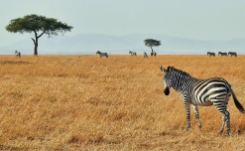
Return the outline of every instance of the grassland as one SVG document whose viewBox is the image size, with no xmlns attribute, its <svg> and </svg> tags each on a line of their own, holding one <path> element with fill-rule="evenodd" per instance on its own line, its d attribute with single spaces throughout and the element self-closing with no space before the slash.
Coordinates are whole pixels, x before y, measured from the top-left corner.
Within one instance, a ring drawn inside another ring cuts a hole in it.
<svg viewBox="0 0 245 151">
<path fill-rule="evenodd" d="M 231 117 L 231 136 L 218 135 L 221 124 L 221 114 L 213 107 L 200 107 L 200 116 L 203 127 L 201 132 L 198 128 L 192 111 L 191 118 L 192 127 L 190 131 L 185 131 L 186 125 L 185 110 L 182 102 L 176 92 L 171 90 L 170 96 L 163 95 L 162 74 L 159 68 L 161 64 L 165 67 L 172 65 L 187 72 L 196 77 L 203 78 L 220 76 L 228 80 L 241 104 L 245 107 L 245 56 L 232 57 L 210 57 L 203 55 L 161 55 L 145 59 L 141 56 L 133 57 L 126 55 L 109 56 L 108 59 L 93 55 L 69 56 L 55 56 L 23 56 L 19 58 L 12 56 L 0 56 L 0 150 L 189 150 L 245 150 L 245 115 L 240 113 L 236 108 L 231 97 L 228 107 Z"/>
</svg>

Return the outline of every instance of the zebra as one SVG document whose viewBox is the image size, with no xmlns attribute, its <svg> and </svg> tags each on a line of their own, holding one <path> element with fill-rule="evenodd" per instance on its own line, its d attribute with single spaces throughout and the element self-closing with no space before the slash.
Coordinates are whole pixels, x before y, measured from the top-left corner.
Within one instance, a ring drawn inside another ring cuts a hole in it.
<svg viewBox="0 0 245 151">
<path fill-rule="evenodd" d="M 16 50 L 15 49 L 15 53 L 16 57 L 21 57 L 21 53 Z"/>
<path fill-rule="evenodd" d="M 151 56 L 155 56 L 155 58 L 157 54 L 154 50 L 152 53 L 151 51 Z"/>
<path fill-rule="evenodd" d="M 235 52 L 227 52 L 229 53 L 227 54 L 232 56 L 230 57 L 235 56 L 237 57 L 237 53 Z"/>
<path fill-rule="evenodd" d="M 137 53 L 135 52 L 129 51 L 129 54 L 131 54 L 131 56 L 137 56 Z"/>
<path fill-rule="evenodd" d="M 207 106 L 214 105 L 221 112 L 222 116 L 222 123 L 220 133 L 222 133 L 224 128 L 225 122 L 227 129 L 226 135 L 229 135 L 230 131 L 230 115 L 227 110 L 227 106 L 230 96 L 232 95 L 234 101 L 236 106 L 241 113 L 245 113 L 243 106 L 239 102 L 236 97 L 229 83 L 225 79 L 218 77 L 206 79 L 198 79 L 191 76 L 187 73 L 183 71 L 179 70 L 172 66 L 168 66 L 166 70 L 160 65 L 160 69 L 163 73 L 164 94 L 169 95 L 171 86 L 175 91 L 177 91 L 184 103 L 185 109 L 186 110 L 187 126 L 186 131 L 191 127 L 190 120 L 190 105 L 192 105 L 197 122 L 200 129 L 201 129 L 201 123 L 199 117 L 198 109 L 198 105 L 203 106 Z"/>
<path fill-rule="evenodd" d="M 218 52 L 218 55 L 223 56 L 227 56 L 227 52 Z"/>
<path fill-rule="evenodd" d="M 211 56 L 209 57 L 214 56 L 215 58 L 215 53 L 213 52 L 207 52 L 207 55 Z"/>
<path fill-rule="evenodd" d="M 99 50 L 95 53 L 100 55 L 100 58 L 104 56 L 107 58 L 108 58 L 108 54 L 105 52 L 100 52 Z"/>
<path fill-rule="evenodd" d="M 144 58 L 148 58 L 148 56 L 146 52 L 144 52 Z"/>
</svg>

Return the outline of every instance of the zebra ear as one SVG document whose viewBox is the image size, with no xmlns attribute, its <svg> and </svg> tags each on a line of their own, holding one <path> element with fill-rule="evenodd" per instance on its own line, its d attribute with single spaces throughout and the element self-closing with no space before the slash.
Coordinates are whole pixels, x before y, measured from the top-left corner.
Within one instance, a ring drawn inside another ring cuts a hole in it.
<svg viewBox="0 0 245 151">
<path fill-rule="evenodd" d="M 173 72 L 174 67 L 172 66 L 168 66 L 167 71 L 171 72 L 172 70 Z"/>
<path fill-rule="evenodd" d="M 164 66 L 163 68 L 161 64 L 160 69 L 162 72 L 166 72 L 166 69 L 165 71 Z"/>
</svg>

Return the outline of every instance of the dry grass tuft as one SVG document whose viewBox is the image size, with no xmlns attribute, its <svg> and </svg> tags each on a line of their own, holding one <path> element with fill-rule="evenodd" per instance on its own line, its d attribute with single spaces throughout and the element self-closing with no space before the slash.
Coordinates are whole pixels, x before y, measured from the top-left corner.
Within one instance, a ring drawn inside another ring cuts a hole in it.
<svg viewBox="0 0 245 151">
<path fill-rule="evenodd" d="M 232 57 L 210 57 L 203 55 L 164 55 L 145 59 L 141 56 L 133 57 L 125 55 L 117 55 L 101 59 L 95 55 L 83 56 L 24 56 L 20 59 L 13 56 L 0 56 L 0 77 L 1 83 L 0 100 L 0 150 L 243 150 L 245 146 L 244 136 L 245 132 L 245 116 L 237 110 L 231 97 L 228 109 L 231 114 L 231 136 L 218 135 L 221 124 L 221 116 L 215 107 L 199 107 L 203 127 L 201 132 L 198 128 L 192 111 L 192 127 L 190 131 L 185 131 L 186 123 L 184 106 L 177 93 L 172 90 L 169 97 L 163 95 L 162 74 L 159 69 L 159 65 L 167 66 L 172 65 L 196 77 L 205 78 L 218 76 L 226 79 L 231 85 L 239 101 L 245 106 L 245 73 L 244 68 L 245 56 Z"/>
</svg>

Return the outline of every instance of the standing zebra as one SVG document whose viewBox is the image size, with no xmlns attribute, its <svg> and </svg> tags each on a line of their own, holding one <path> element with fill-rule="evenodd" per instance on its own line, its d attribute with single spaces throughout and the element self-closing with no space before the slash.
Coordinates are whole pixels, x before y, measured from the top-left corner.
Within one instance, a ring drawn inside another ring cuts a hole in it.
<svg viewBox="0 0 245 151">
<path fill-rule="evenodd" d="M 232 56 L 230 57 L 235 56 L 237 57 L 237 53 L 235 52 L 227 52 L 229 53 L 227 54 Z"/>
<path fill-rule="evenodd" d="M 21 53 L 16 50 L 15 49 L 15 53 L 16 57 L 21 57 Z"/>
<path fill-rule="evenodd" d="M 207 52 L 207 55 L 211 56 L 209 57 L 214 56 L 215 58 L 215 53 L 213 52 Z"/>
<path fill-rule="evenodd" d="M 136 52 L 129 51 L 129 54 L 131 54 L 131 56 L 137 56 Z"/>
<path fill-rule="evenodd" d="M 148 58 L 148 56 L 146 52 L 144 52 L 144 58 Z"/>
<path fill-rule="evenodd" d="M 155 58 L 157 54 L 154 50 L 151 54 L 151 56 L 155 56 Z"/>
<path fill-rule="evenodd" d="M 222 125 L 220 131 L 222 133 L 226 122 L 227 130 L 226 134 L 229 135 L 230 131 L 230 115 L 227 110 L 227 106 L 230 96 L 232 95 L 234 101 L 236 106 L 241 113 L 245 113 L 243 106 L 239 102 L 236 97 L 229 83 L 224 79 L 219 77 L 206 79 L 199 79 L 192 77 L 187 73 L 170 66 L 165 70 L 161 65 L 159 69 L 163 72 L 163 76 L 164 90 L 165 95 L 169 95 L 171 87 L 177 91 L 183 101 L 186 110 L 187 124 L 187 131 L 191 127 L 190 120 L 190 105 L 192 105 L 194 112 L 199 128 L 201 128 L 201 124 L 199 118 L 198 105 L 204 106 L 208 106 L 213 105 L 221 112 L 222 116 Z"/>
<path fill-rule="evenodd" d="M 108 54 L 106 52 L 102 52 L 98 51 L 95 53 L 100 55 L 100 58 L 104 56 L 107 58 L 108 58 Z"/>
<path fill-rule="evenodd" d="M 218 55 L 223 56 L 227 56 L 227 52 L 218 52 Z"/>
</svg>

